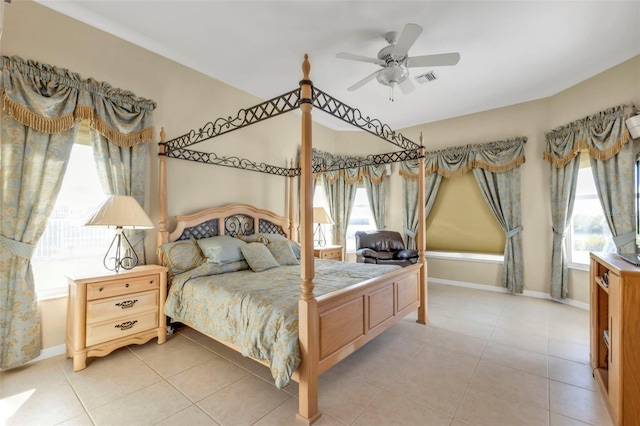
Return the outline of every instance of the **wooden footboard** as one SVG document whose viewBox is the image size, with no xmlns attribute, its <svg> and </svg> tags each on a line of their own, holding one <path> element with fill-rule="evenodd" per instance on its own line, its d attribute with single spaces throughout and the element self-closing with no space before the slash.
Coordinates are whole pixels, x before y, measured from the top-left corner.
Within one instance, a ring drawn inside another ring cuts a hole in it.
<svg viewBox="0 0 640 426">
<path fill-rule="evenodd" d="M 393 272 L 317 298 L 318 302 L 319 332 L 319 374 L 321 374 L 387 329 L 411 312 L 416 310 L 420 304 L 420 265 L 414 265 Z"/>
</svg>

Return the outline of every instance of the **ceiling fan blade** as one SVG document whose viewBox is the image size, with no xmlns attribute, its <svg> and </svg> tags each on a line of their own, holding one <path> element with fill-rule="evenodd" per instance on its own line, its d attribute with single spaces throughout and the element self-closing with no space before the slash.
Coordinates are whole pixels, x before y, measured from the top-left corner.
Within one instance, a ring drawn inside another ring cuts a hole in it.
<svg viewBox="0 0 640 426">
<path fill-rule="evenodd" d="M 338 58 L 363 62 L 371 63 L 379 65 L 383 65 L 386 63 L 382 60 L 377 58 L 372 58 L 360 55 L 343 52 L 336 54 L 337 59 Z"/>
<path fill-rule="evenodd" d="M 428 55 L 412 57 L 407 58 L 406 63 L 407 67 L 419 67 L 442 66 L 450 66 L 455 65 L 459 62 L 460 58 L 460 54 L 456 52 L 451 53 Z"/>
<path fill-rule="evenodd" d="M 422 27 L 416 24 L 410 23 L 406 24 L 398 38 L 392 51 L 391 55 L 398 59 L 403 58 L 407 55 L 410 48 L 415 42 L 422 31 Z"/>
<path fill-rule="evenodd" d="M 408 94 L 412 92 L 415 88 L 415 87 L 410 79 L 410 78 L 405 79 L 405 80 L 398 84 L 398 86 L 403 94 L 407 95 Z"/>
<path fill-rule="evenodd" d="M 365 85 L 367 83 L 375 78 L 380 70 L 377 70 L 351 86 L 347 88 L 347 91 L 354 91 Z"/>
</svg>

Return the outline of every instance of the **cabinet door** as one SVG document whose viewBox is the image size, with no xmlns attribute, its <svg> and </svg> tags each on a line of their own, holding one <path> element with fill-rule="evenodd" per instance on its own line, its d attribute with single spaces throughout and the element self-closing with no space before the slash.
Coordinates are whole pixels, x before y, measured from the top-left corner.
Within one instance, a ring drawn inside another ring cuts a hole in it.
<svg viewBox="0 0 640 426">
<path fill-rule="evenodd" d="M 622 413 L 621 386 L 622 375 L 621 356 L 621 320 L 620 316 L 621 310 L 621 287 L 622 283 L 620 277 L 610 271 L 609 278 L 609 329 L 610 343 L 608 367 L 608 389 L 609 401 L 614 413 L 618 416 Z"/>
</svg>

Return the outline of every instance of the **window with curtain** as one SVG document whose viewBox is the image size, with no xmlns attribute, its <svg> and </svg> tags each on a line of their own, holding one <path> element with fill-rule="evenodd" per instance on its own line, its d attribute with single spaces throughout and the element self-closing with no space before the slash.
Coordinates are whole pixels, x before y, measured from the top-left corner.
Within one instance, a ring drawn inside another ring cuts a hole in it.
<svg viewBox="0 0 640 426">
<path fill-rule="evenodd" d="M 581 153 L 574 205 L 571 221 L 567 234 L 566 242 L 567 260 L 570 264 L 589 265 L 589 252 L 615 252 L 616 250 L 614 242 L 602 210 L 601 204 L 599 200 L 588 155 Z"/>
<path fill-rule="evenodd" d="M 372 211 L 368 199 L 366 189 L 361 181 L 357 189 L 353 207 L 347 227 L 346 238 L 346 252 L 355 252 L 356 248 L 355 243 L 355 231 L 371 231 L 376 230 L 376 226 Z"/>
<path fill-rule="evenodd" d="M 347 252 L 355 252 L 355 231 L 361 231 L 376 230 L 375 220 L 368 199 L 366 189 L 361 181 L 357 189 L 353 207 L 347 228 L 346 237 L 346 246 L 345 248 Z M 328 205 L 324 191 L 321 182 L 316 185 L 313 205 L 323 207 L 328 210 Z M 325 225 L 325 234 L 328 241 L 332 241 L 333 231 L 331 225 Z"/>
<path fill-rule="evenodd" d="M 95 165 L 92 148 L 89 144 L 89 129 L 84 122 L 73 147 L 57 200 L 44 232 L 37 245 L 32 260 L 33 271 L 38 299 L 66 294 L 67 283 L 65 275 L 69 273 L 103 269 L 102 262 L 105 253 L 113 237 L 113 230 L 100 227 L 85 227 L 84 223 L 96 207 L 103 201 L 106 196 L 100 183 Z"/>
<path fill-rule="evenodd" d="M 495 254 L 503 255 L 505 244 L 505 234 L 489 208 L 481 193 L 477 183 L 472 173 L 468 172 L 462 175 L 442 180 L 435 201 L 426 221 L 426 250 L 431 251 Z"/>
</svg>

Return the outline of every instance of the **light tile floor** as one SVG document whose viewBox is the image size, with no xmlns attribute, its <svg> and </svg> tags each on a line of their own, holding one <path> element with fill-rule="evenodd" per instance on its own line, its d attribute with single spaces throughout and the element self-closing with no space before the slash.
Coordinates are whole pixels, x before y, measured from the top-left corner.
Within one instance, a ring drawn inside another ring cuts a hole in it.
<svg viewBox="0 0 640 426">
<path fill-rule="evenodd" d="M 415 323 L 415 316 L 408 317 L 320 377 L 319 391 L 322 416 L 317 425 L 485 425 L 489 426 L 536 425 L 611 425 L 606 408 L 592 377 L 589 365 L 589 320 L 587 311 L 550 301 L 456 287 L 430 284 L 428 305 L 430 324 L 426 326 Z M 151 342 L 118 350 L 104 358 L 90 358 L 87 369 L 73 373 L 71 360 L 59 356 L 0 373 L 0 424 L 15 425 L 256 425 L 296 425 L 297 389 L 295 382 L 280 391 L 274 387 L 268 369 L 190 329 L 182 329 L 162 345 Z"/>
</svg>

